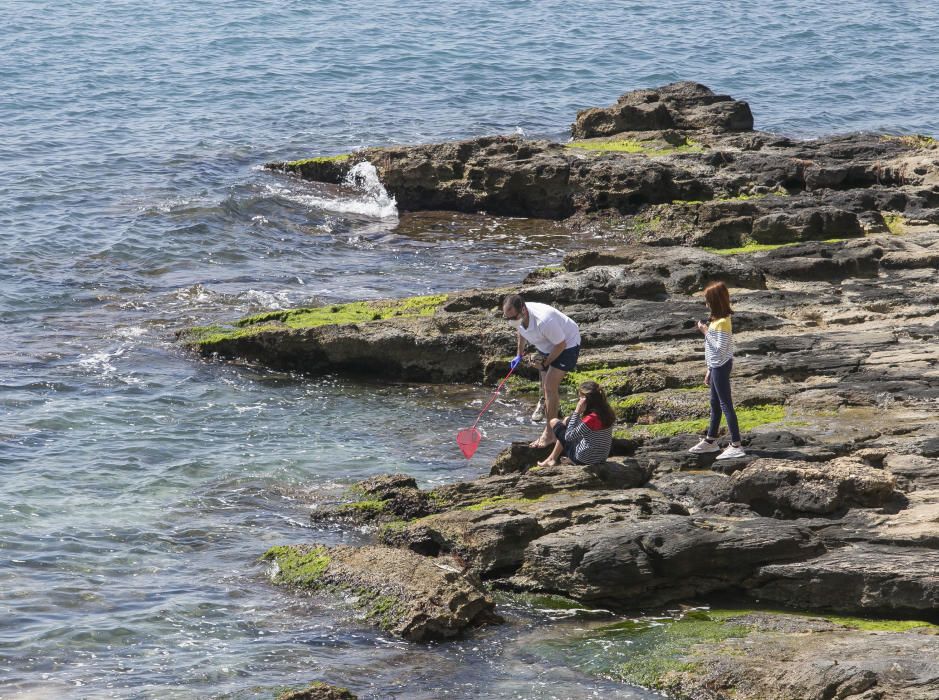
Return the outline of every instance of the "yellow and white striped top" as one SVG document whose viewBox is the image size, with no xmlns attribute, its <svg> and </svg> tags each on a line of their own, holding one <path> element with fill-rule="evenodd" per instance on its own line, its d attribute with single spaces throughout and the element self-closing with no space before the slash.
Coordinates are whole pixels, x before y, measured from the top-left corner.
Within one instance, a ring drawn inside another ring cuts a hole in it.
<svg viewBox="0 0 939 700">
<path fill-rule="evenodd" d="M 734 347 L 731 317 L 725 317 L 711 322 L 705 335 L 705 358 L 708 368 L 720 367 L 733 358 Z"/>
</svg>

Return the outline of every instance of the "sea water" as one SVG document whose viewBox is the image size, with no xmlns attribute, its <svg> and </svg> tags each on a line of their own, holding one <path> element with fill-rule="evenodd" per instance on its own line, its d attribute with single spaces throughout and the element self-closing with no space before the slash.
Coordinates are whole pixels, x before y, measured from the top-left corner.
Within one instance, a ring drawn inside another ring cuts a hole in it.
<svg viewBox="0 0 939 700">
<path fill-rule="evenodd" d="M 472 420 L 487 389 L 372 383 L 331 376 L 308 378 L 199 359 L 177 347 L 173 331 L 272 308 L 510 284 L 535 267 L 556 262 L 573 241 L 556 224 L 448 214 L 401 215 L 368 172 L 336 193 L 260 168 L 269 161 L 342 153 L 365 146 L 439 141 L 495 132 L 564 139 L 577 109 L 610 103 L 627 90 L 691 78 L 751 103 L 758 128 L 804 137 L 856 130 L 939 134 L 937 5 L 911 2 L 586 2 L 481 0 L 471 3 L 276 1 L 133 2 L 6 0 L 0 34 L 0 559 L 0 697 L 270 697 L 277 688 L 323 678 L 370 698 L 557 698 L 650 696 L 538 653 L 535 642 L 576 633 L 580 618 L 521 604 L 503 606 L 509 622 L 447 644 L 413 645 L 374 630 L 334 601 L 304 598 L 271 586 L 259 557 L 270 545 L 295 542 L 360 543 L 368 532 L 310 525 L 309 510 L 357 480 L 381 472 L 407 471 L 425 486 L 476 477 L 507 440 L 533 436 L 528 404 L 506 396 L 486 415 L 484 444 L 471 463 L 460 458 L 453 435 Z"/>
</svg>

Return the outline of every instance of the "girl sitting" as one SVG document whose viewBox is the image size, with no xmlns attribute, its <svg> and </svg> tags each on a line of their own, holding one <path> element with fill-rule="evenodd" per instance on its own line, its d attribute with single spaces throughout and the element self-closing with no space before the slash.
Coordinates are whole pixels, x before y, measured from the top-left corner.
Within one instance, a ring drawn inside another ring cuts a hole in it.
<svg viewBox="0 0 939 700">
<path fill-rule="evenodd" d="M 542 467 L 555 465 L 562 452 L 575 464 L 591 465 L 605 462 L 610 453 L 612 444 L 612 427 L 616 419 L 615 413 L 609 404 L 602 388 L 595 381 L 585 381 L 578 387 L 578 402 L 572 415 L 565 421 L 556 418 L 551 421 L 550 426 L 557 440 L 550 455 L 537 464 Z"/>
</svg>

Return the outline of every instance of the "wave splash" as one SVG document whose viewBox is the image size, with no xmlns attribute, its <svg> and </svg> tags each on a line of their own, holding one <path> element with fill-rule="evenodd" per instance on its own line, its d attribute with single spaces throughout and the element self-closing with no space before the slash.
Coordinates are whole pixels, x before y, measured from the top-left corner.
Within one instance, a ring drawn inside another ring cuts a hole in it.
<svg viewBox="0 0 939 700">
<path fill-rule="evenodd" d="M 381 183 L 375 166 L 366 161 L 358 163 L 351 168 L 342 184 L 343 191 L 341 196 L 335 198 L 315 195 L 279 192 L 282 196 L 306 206 L 341 213 L 353 214 L 383 219 L 397 218 L 398 212 L 395 198 L 389 194 Z"/>
</svg>

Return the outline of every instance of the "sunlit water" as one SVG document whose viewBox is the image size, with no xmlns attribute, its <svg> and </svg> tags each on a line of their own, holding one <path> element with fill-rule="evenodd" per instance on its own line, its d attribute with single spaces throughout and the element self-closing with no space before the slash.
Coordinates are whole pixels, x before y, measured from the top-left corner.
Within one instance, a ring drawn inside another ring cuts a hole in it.
<svg viewBox="0 0 939 700">
<path fill-rule="evenodd" d="M 330 191 L 258 168 L 266 161 L 348 151 L 361 146 L 443 140 L 489 132 L 563 138 L 577 108 L 610 103 L 625 90 L 691 78 L 751 102 L 758 127 L 803 136 L 862 129 L 938 133 L 939 95 L 935 91 L 937 11 L 932 4 L 849 2 L 825 7 L 802 3 L 414 2 L 13 2 L 4 3 L 4 31 L 0 32 L 0 320 L 0 696 L 270 697 L 274 688 L 319 679 L 349 685 L 363 697 L 647 697 L 530 650 L 529 641 L 567 635 L 579 622 L 518 606 L 507 608 L 508 624 L 447 645 L 415 646 L 376 632 L 334 603 L 297 597 L 271 587 L 256 557 L 275 542 L 364 542 L 367 533 L 309 526 L 309 508 L 359 478 L 386 471 L 408 471 L 426 485 L 477 476 L 506 440 L 531 435 L 526 406 L 509 397 L 497 403 L 485 424 L 488 438 L 472 463 L 460 459 L 452 438 L 486 398 L 481 388 L 362 384 L 331 377 L 308 379 L 198 360 L 174 346 L 174 330 L 269 308 L 512 283 L 534 267 L 556 261 L 572 241 L 557 225 L 444 214 L 397 215 L 380 192 Z"/>
</svg>

